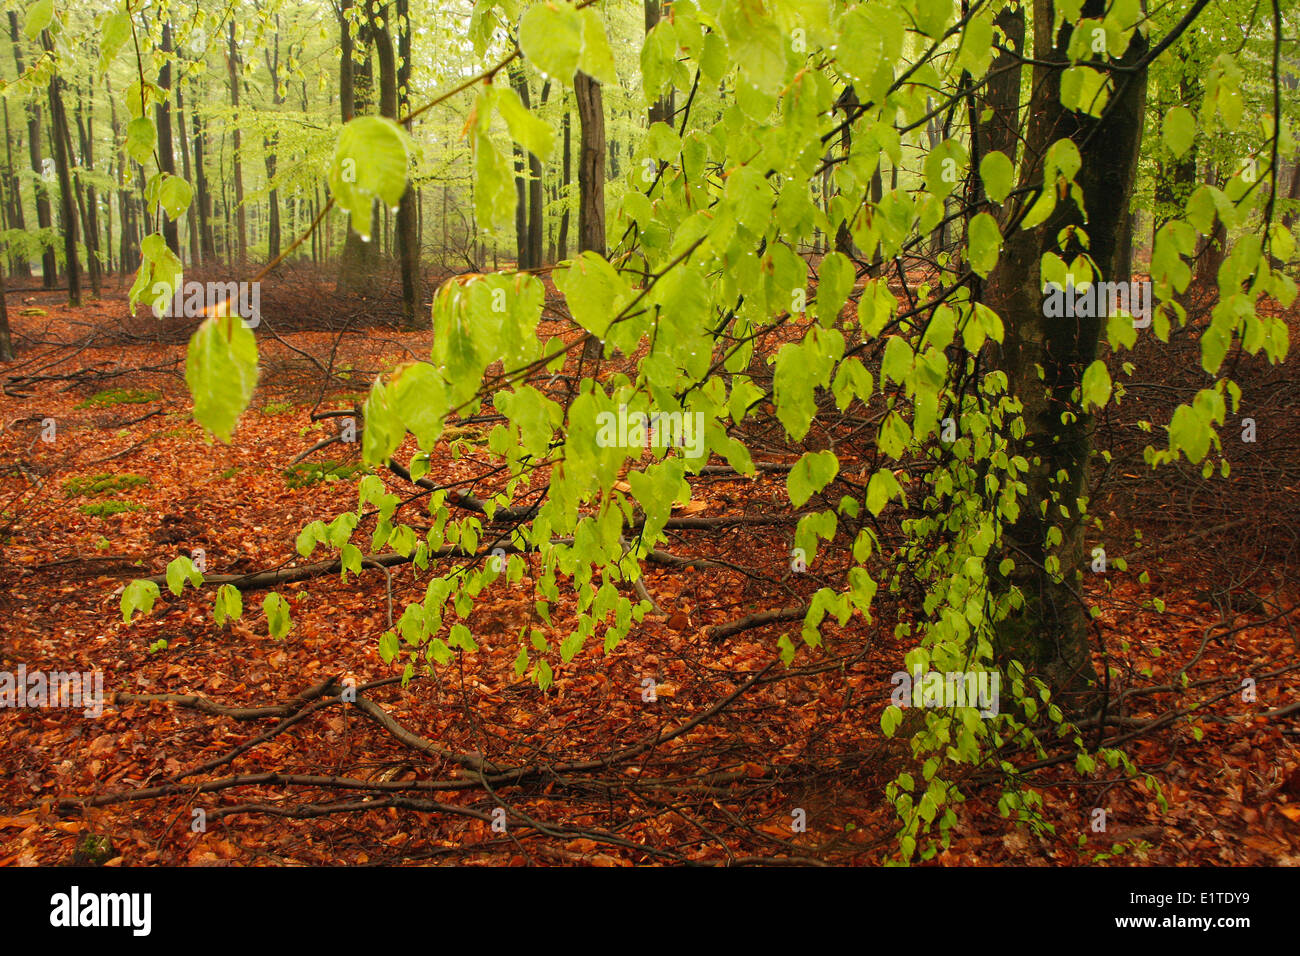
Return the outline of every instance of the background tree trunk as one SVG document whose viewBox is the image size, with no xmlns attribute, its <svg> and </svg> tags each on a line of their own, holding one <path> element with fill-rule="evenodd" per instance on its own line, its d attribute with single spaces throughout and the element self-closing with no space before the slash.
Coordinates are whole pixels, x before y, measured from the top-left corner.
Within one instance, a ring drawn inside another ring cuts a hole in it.
<svg viewBox="0 0 1300 956">
<path fill-rule="evenodd" d="M 6 197 L 9 204 L 9 227 L 25 231 L 21 183 L 13 157 L 13 147 L 7 100 L 2 103 L 5 126 L 5 138 L 7 166 L 5 171 L 6 189 Z M 10 274 L 26 278 L 32 277 L 30 262 L 25 254 L 12 252 L 10 258 Z"/>
<path fill-rule="evenodd" d="M 13 360 L 15 356 L 12 344 L 12 340 L 5 298 L 5 282 L 3 274 L 0 274 L 0 362 Z"/>
<path fill-rule="evenodd" d="M 272 262 L 279 256 L 281 247 L 281 217 L 278 190 L 274 185 L 277 163 L 278 135 L 274 131 L 264 138 L 264 160 L 268 184 L 268 200 L 269 206 L 267 232 L 268 249 L 267 260 Z M 272 104 L 277 109 L 285 101 L 280 92 L 279 49 L 279 17 L 277 13 L 272 45 L 264 50 L 270 76 Z"/>
<path fill-rule="evenodd" d="M 368 55 L 363 67 L 358 70 L 355 58 L 355 43 L 351 33 L 348 11 L 353 7 L 352 0 L 342 0 L 339 10 L 340 40 L 340 108 L 342 121 L 346 124 L 369 103 L 371 86 Z M 374 242 L 364 242 L 349 222 L 340 259 L 337 289 L 340 293 L 368 294 L 373 288 L 376 255 Z M 368 29 L 360 32 L 359 39 L 364 44 L 368 42 Z"/>
<path fill-rule="evenodd" d="M 240 155 L 241 145 L 240 122 L 239 118 L 241 71 L 235 32 L 235 25 L 233 19 L 229 25 L 229 45 L 227 61 L 231 105 L 235 115 L 232 125 L 232 166 L 234 190 L 234 216 L 236 236 L 235 266 L 241 269 L 247 259 L 247 229 L 241 161 Z"/>
<path fill-rule="evenodd" d="M 563 201 L 563 206 L 557 238 L 557 260 L 562 261 L 568 258 L 568 238 L 570 218 L 570 210 L 569 193 L 572 179 L 571 164 L 571 119 L 566 97 L 562 122 L 562 173 L 560 194 Z"/>
<path fill-rule="evenodd" d="M 172 175 L 176 174 L 171 107 L 171 67 L 172 37 L 170 22 L 163 21 L 160 47 L 164 58 L 157 85 L 163 90 L 163 97 L 156 107 L 157 144 L 159 167 L 164 174 Z M 179 255 L 179 223 L 164 214 L 162 218 L 162 232 L 168 248 Z M 233 126 L 238 137 L 238 122 Z"/>
<path fill-rule="evenodd" d="M 61 94 L 63 78 L 56 73 L 49 79 L 48 92 L 51 115 L 51 139 L 54 145 L 55 161 L 60 193 L 60 214 L 62 221 L 68 285 L 68 303 L 73 306 L 79 306 L 81 302 L 80 268 L 77 255 L 78 218 L 75 206 L 75 195 L 71 172 L 70 142 L 67 119 Z M 40 34 L 46 52 L 53 52 L 53 42 L 47 29 Z"/>
<path fill-rule="evenodd" d="M 598 81 L 579 71 L 574 78 L 575 96 L 581 129 L 578 179 L 579 183 L 579 251 L 592 251 L 602 256 L 606 254 L 605 208 L 604 195 L 606 143 L 602 91 Z M 584 343 L 583 360 L 589 362 L 597 361 L 602 351 L 602 344 L 593 337 Z"/>
<path fill-rule="evenodd" d="M 52 212 L 50 200 L 45 185 L 48 181 L 46 177 L 41 145 L 41 110 L 39 104 L 32 102 L 27 105 L 28 131 L 28 143 L 31 167 L 35 175 L 34 188 L 38 227 L 43 231 L 52 228 Z M 42 253 L 42 287 L 51 290 L 58 284 L 57 256 L 52 244 L 46 243 Z M 14 10 L 9 10 L 8 16 L 13 52 L 17 72 L 20 76 L 25 70 L 18 16 Z"/>
<path fill-rule="evenodd" d="M 421 225 L 419 213 L 420 195 L 418 183 L 410 181 L 400 201 L 395 223 L 397 247 L 402 276 L 404 313 L 408 327 L 415 328 L 419 326 L 420 305 L 424 290 L 421 273 Z M 410 113 L 411 31 L 409 16 L 409 0 L 397 0 L 396 9 L 398 20 L 398 54 L 397 77 L 399 111 L 403 116 Z M 409 134 L 412 130 L 412 125 L 409 121 L 404 125 Z"/>
<path fill-rule="evenodd" d="M 87 265 L 94 298 L 100 297 L 102 290 L 102 274 L 101 269 L 97 194 L 92 180 L 85 185 L 85 203 L 83 211 L 84 239 L 87 255 Z M 76 121 L 78 129 L 81 154 L 81 167 L 93 174 L 93 94 L 89 99 L 88 107 L 79 87 L 77 100 Z"/>
</svg>

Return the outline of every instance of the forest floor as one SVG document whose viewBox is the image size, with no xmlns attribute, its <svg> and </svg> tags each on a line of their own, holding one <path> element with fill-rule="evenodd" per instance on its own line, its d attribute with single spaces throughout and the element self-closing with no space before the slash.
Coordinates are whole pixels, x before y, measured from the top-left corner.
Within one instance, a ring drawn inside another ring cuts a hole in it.
<svg viewBox="0 0 1300 956">
<path fill-rule="evenodd" d="M 0 865 L 60 864 L 83 858 L 104 837 L 109 865 L 184 864 L 799 862 L 882 863 L 894 855 L 897 821 L 882 789 L 909 765 L 905 744 L 883 737 L 879 722 L 905 649 L 884 594 L 877 620 L 825 628 L 825 647 L 783 667 L 775 657 L 781 625 L 751 629 L 715 644 L 706 629 L 787 602 L 789 529 L 742 522 L 693 538 L 684 554 L 718 561 L 706 570 L 647 565 L 645 586 L 666 615 L 651 615 L 608 655 L 594 640 L 543 691 L 514 671 L 520 625 L 533 619 L 531 588 L 499 582 L 471 619 L 478 650 L 403 689 L 378 653 L 378 639 L 406 604 L 423 598 L 425 577 L 408 565 L 318 576 L 276 587 L 292 608 L 293 630 L 280 641 L 268 636 L 260 589 L 246 591 L 243 619 L 219 628 L 212 622 L 211 589 L 164 592 L 153 612 L 124 625 L 117 604 L 129 579 L 162 573 L 175 554 L 203 548 L 209 574 L 242 574 L 302 564 L 293 540 L 308 522 L 357 508 L 349 468 L 360 447 L 336 444 L 305 460 L 339 465 L 286 472 L 299 454 L 335 432 L 338 420 L 310 414 L 359 405 L 376 371 L 428 353 L 430 334 L 345 324 L 323 331 L 259 329 L 263 381 L 230 446 L 208 441 L 191 418 L 183 377 L 186 329 L 128 315 L 122 293 L 70 310 L 57 294 L 18 290 L 8 296 L 19 357 L 0 372 L 0 670 L 102 671 L 105 693 L 196 695 L 233 709 L 284 704 L 328 678 L 355 680 L 387 716 L 440 750 L 420 752 L 358 707 L 299 705 L 251 720 L 163 701 L 111 701 L 97 719 L 69 709 L 0 709 Z M 1261 444 L 1233 449 L 1233 477 L 1204 480 L 1190 468 L 1154 486 L 1120 464 L 1094 505 L 1115 537 L 1143 528 L 1142 550 L 1085 582 L 1126 706 L 1108 734 L 1147 775 L 1077 775 L 1069 757 L 1031 774 L 1052 832 L 1015 826 L 998 813 L 999 782 L 972 774 L 951 845 L 939 864 L 1300 864 L 1300 709 L 1300 639 L 1297 635 L 1300 443 L 1295 440 L 1296 371 L 1258 366 L 1254 395 L 1273 396 L 1277 418 L 1260 415 Z M 783 474 L 747 479 L 719 475 L 700 480 L 688 515 L 708 518 L 788 510 Z M 430 476 L 443 485 L 475 471 L 473 448 L 464 458 L 435 455 Z M 461 758 L 467 755 L 530 771 L 487 787 Z M 172 786 L 161 796 L 88 807 L 58 802 Z M 385 473 L 413 525 L 423 513 L 420 489 Z M 1132 442 L 1132 422 L 1107 421 L 1102 446 Z M 510 806 L 509 831 L 493 831 L 491 810 Z M 457 435 L 473 447 L 487 432 L 469 426 Z M 1243 700 L 1242 679 L 1258 677 L 1256 700 Z M 574 610 L 569 600 L 553 621 L 561 633 Z M 195 807 L 209 813 L 203 833 L 191 828 Z M 646 677 L 656 681 L 656 700 L 642 699 Z M 54 419 L 55 441 L 41 440 L 45 419 Z M 306 714 L 283 728 L 273 718 Z M 802 809 L 807 832 L 791 830 Z"/>
</svg>

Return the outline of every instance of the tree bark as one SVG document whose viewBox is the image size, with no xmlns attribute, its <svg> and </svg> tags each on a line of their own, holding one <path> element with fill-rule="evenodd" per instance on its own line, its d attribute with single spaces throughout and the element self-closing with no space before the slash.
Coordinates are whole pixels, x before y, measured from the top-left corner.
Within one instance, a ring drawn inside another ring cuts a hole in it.
<svg viewBox="0 0 1300 956">
<path fill-rule="evenodd" d="M 172 68 L 170 55 L 173 51 L 170 21 L 163 21 L 160 48 L 164 58 L 159 74 L 158 85 L 163 90 L 163 97 L 156 106 L 157 146 L 160 172 L 169 175 L 176 175 L 171 108 L 171 84 Z M 179 223 L 164 214 L 162 218 L 162 234 L 169 249 L 179 255 Z M 236 121 L 235 128 L 237 136 L 238 125 Z"/>
<path fill-rule="evenodd" d="M 649 108 L 647 116 L 648 124 L 652 125 L 656 122 L 663 122 L 669 125 L 673 125 L 675 113 L 675 94 L 671 89 L 667 97 L 661 97 L 653 104 Z M 662 0 L 643 0 L 645 34 L 649 34 L 662 18 Z"/>
<path fill-rule="evenodd" d="M 97 194 L 92 181 L 85 185 L 85 205 L 83 210 L 84 242 L 87 253 L 87 264 L 94 298 L 99 298 L 102 291 L 102 279 Z M 79 86 L 76 116 L 81 153 L 81 166 L 88 172 L 93 172 L 93 95 L 88 106 L 84 105 L 82 93 Z"/>
<path fill-rule="evenodd" d="M 2 105 L 5 124 L 6 165 L 6 194 L 9 205 L 9 227 L 21 230 L 26 230 L 24 218 L 21 184 L 13 157 L 13 146 L 7 99 Z M 11 252 L 10 261 L 10 274 L 26 278 L 31 278 L 30 261 L 26 255 L 18 252 Z"/>
<path fill-rule="evenodd" d="M 41 144 L 41 109 L 38 103 L 31 102 L 27 105 L 28 133 L 28 143 L 31 167 L 35 175 L 34 190 L 38 226 L 42 231 L 52 228 L 52 210 L 49 195 L 45 187 L 46 180 Z M 48 289 L 55 288 L 58 279 L 57 256 L 52 243 L 45 243 L 42 253 L 42 287 Z M 8 17 L 16 71 L 20 75 L 25 71 L 17 12 L 9 10 Z"/>
<path fill-rule="evenodd" d="M 281 247 L 281 220 L 278 190 L 274 185 L 274 178 L 276 173 L 278 136 L 274 131 L 264 138 L 264 160 L 268 183 L 268 219 L 267 232 L 268 250 L 267 259 L 272 262 L 279 256 Z M 264 50 L 270 76 L 273 108 L 278 108 L 285 100 L 280 91 L 279 56 L 279 14 L 275 18 L 275 29 L 271 46 Z"/>
<path fill-rule="evenodd" d="M 359 70 L 355 60 L 355 43 L 352 36 L 348 12 L 353 6 L 353 0 L 342 0 L 339 10 L 340 42 L 340 108 L 342 121 L 346 124 L 369 105 L 371 92 L 369 56 Z M 341 293 L 368 294 L 373 287 L 376 256 L 376 242 L 364 242 L 349 222 L 339 264 L 337 290 Z M 369 28 L 359 30 L 359 39 L 363 46 L 368 43 Z M 372 225 L 372 238 L 376 231 Z"/>
<path fill-rule="evenodd" d="M 604 197 L 606 143 L 602 91 L 598 81 L 580 71 L 575 75 L 574 88 L 581 129 L 578 179 L 580 195 L 579 212 L 579 251 L 591 251 L 606 256 L 605 204 Z M 601 356 L 603 345 L 593 337 L 584 342 L 583 362 L 594 362 Z"/>
<path fill-rule="evenodd" d="M 1086 226 L 1074 203 L 1063 199 L 1044 223 L 1028 231 L 1012 226 L 983 298 L 1004 319 L 1006 335 L 996 362 L 1009 378 L 1011 392 L 1023 401 L 1026 432 L 1017 449 L 1031 464 L 1017 522 L 1007 528 L 1008 545 L 1017 567 L 1006 577 L 990 569 L 996 588 L 1019 587 L 1025 607 L 998 626 L 997 649 L 1002 658 L 1016 657 L 1076 707 L 1089 701 L 1096 680 L 1087 634 L 1088 615 L 1076 593 L 1085 565 L 1085 524 L 1074 502 L 1086 493 L 1092 423 L 1074 398 L 1084 371 L 1097 357 L 1104 318 L 1047 318 L 1038 265 L 1044 252 L 1056 249 L 1057 237 L 1067 226 L 1084 226 L 1091 241 L 1090 252 L 1105 281 L 1128 281 L 1131 273 L 1131 199 L 1135 180 L 1145 104 L 1145 71 L 1113 74 L 1118 90 L 1102 120 L 1064 110 L 1059 101 L 1060 77 L 1068 62 L 1069 25 L 1052 37 L 1053 0 L 1034 0 L 1035 64 L 1023 184 L 1042 174 L 1034 166 L 1057 138 L 1068 137 L 1079 147 L 1084 163 L 1076 178 L 1082 188 L 1088 213 Z M 1146 51 L 1146 40 L 1137 33 L 1119 64 L 1132 67 Z M 1085 0 L 1083 17 L 1101 17 L 1105 0 Z M 1058 524 L 1064 538 L 1055 546 L 1047 546 L 1048 528 Z M 1076 238 L 1061 252 L 1067 262 L 1082 250 Z M 1059 560 L 1060 576 L 1043 569 L 1049 556 Z M 1059 506 L 1069 509 L 1063 520 Z"/>
<path fill-rule="evenodd" d="M 234 215 L 236 235 L 236 246 L 235 265 L 242 268 L 247 259 L 247 229 L 241 161 L 240 157 L 241 141 L 239 112 L 241 73 L 239 56 L 235 35 L 235 24 L 233 18 L 229 25 L 227 63 L 231 105 L 235 115 L 231 125 L 232 143 L 232 166 L 234 190 Z"/>
<path fill-rule="evenodd" d="M 560 195 L 563 201 L 563 206 L 557 239 L 557 260 L 562 261 L 568 258 L 568 238 L 570 218 L 570 207 L 569 194 L 572 180 L 571 161 L 571 119 L 566 97 L 562 122 L 563 153 L 562 158 L 562 175 Z"/>
<path fill-rule="evenodd" d="M 4 276 L 0 272 L 0 362 L 11 361 L 16 357 L 13 348 L 5 297 L 5 283 Z"/>
<path fill-rule="evenodd" d="M 983 108 L 992 111 L 988 119 L 977 126 L 978 154 L 981 158 L 994 151 L 1003 152 L 1014 165 L 1017 159 L 1020 130 L 1020 99 L 1022 87 L 1020 57 L 1024 55 L 1025 19 L 1023 6 L 1006 6 L 995 16 L 994 25 L 1004 36 L 1003 43 L 1008 49 L 997 53 L 991 62 L 988 80 L 983 89 Z"/>
<path fill-rule="evenodd" d="M 77 254 L 78 216 L 75 207 L 75 195 L 71 172 L 70 139 L 67 120 L 62 97 L 63 78 L 56 73 L 49 79 L 48 94 L 51 117 L 51 139 L 54 146 L 56 171 L 59 183 L 60 214 L 63 230 L 69 305 L 80 306 L 81 302 L 80 268 Z M 41 34 L 42 42 L 47 52 L 53 52 L 53 41 L 46 29 Z"/>
</svg>

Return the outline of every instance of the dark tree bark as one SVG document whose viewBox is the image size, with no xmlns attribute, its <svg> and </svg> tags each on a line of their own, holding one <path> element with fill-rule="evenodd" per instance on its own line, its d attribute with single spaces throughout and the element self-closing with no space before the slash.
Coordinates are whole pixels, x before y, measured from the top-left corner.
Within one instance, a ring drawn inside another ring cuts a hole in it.
<svg viewBox="0 0 1300 956">
<path fill-rule="evenodd" d="M 234 215 L 236 235 L 235 266 L 242 267 L 247 259 L 247 228 L 241 160 L 241 137 L 239 116 L 241 75 L 240 60 L 235 35 L 235 26 L 233 18 L 229 25 L 227 66 L 230 90 L 230 99 L 235 118 L 231 128 L 232 142 L 232 166 L 234 190 Z"/>
<path fill-rule="evenodd" d="M 648 124 L 652 125 L 656 122 L 664 122 L 671 126 L 674 122 L 675 110 L 675 94 L 671 89 L 667 97 L 661 97 L 648 108 Z M 662 0 L 643 0 L 645 33 L 649 34 L 662 18 Z"/>
<path fill-rule="evenodd" d="M 348 12 L 353 6 L 353 0 L 343 0 L 337 10 L 340 29 L 340 108 L 342 120 L 345 124 L 369 107 L 372 89 L 370 62 L 368 52 L 362 64 L 358 65 L 355 59 L 355 43 L 352 36 Z M 340 293 L 368 294 L 373 287 L 376 259 L 376 242 L 364 242 L 349 222 L 339 265 L 337 289 Z M 365 48 L 370 41 L 368 24 L 362 24 L 357 38 Z M 372 238 L 377 231 L 372 222 Z"/>
<path fill-rule="evenodd" d="M 563 131 L 564 147 L 564 155 L 561 162 L 560 185 L 560 194 L 564 199 L 564 210 L 560 215 L 560 231 L 555 241 L 557 258 L 562 262 L 569 257 L 569 188 L 573 181 L 573 153 L 570 130 L 568 97 L 565 97 L 564 110 L 564 117 L 560 122 L 560 126 Z"/>
<path fill-rule="evenodd" d="M 422 222 L 419 186 L 414 182 L 410 182 L 400 201 L 395 223 L 397 246 L 402 278 L 404 313 L 408 327 L 419 327 L 420 300 L 423 290 L 420 273 Z M 409 15 L 409 0 L 396 0 L 396 11 L 399 25 L 397 77 L 399 113 L 404 116 L 410 113 L 411 44 L 411 29 Z M 413 129 L 409 120 L 404 126 L 409 134 Z"/>
<path fill-rule="evenodd" d="M 118 256 L 119 284 L 120 289 L 127 272 L 136 269 L 138 262 L 138 243 L 135 232 L 130 189 L 126 188 L 126 181 L 123 175 L 114 176 L 119 185 L 117 193 L 120 227 L 119 251 Z M 106 75 L 105 80 L 110 109 L 110 125 L 114 142 L 120 142 L 121 133 L 116 112 L 116 102 L 112 92 L 111 83 Z M 111 249 L 111 216 L 109 216 L 110 234 L 108 245 Z"/>
<path fill-rule="evenodd" d="M 172 71 L 170 55 L 173 51 L 170 21 L 163 21 L 160 48 L 164 56 L 163 65 L 159 73 L 158 85 L 163 91 L 163 97 L 156 107 L 157 147 L 160 172 L 170 175 L 176 174 L 171 107 L 171 81 Z M 162 233 L 168 248 L 179 255 L 179 223 L 164 214 L 162 218 Z M 235 127 L 237 137 L 238 123 Z"/>
<path fill-rule="evenodd" d="M 0 272 L 0 362 L 11 361 L 15 358 L 5 298 L 5 280 L 2 272 Z"/>
<path fill-rule="evenodd" d="M 205 167 L 205 146 L 206 132 L 196 103 L 191 108 L 194 182 L 195 186 L 195 203 L 200 239 L 201 258 L 205 261 L 210 261 L 216 258 L 215 244 L 212 225 L 212 197 Z"/>
<path fill-rule="evenodd" d="M 999 626 L 998 651 L 1002 657 L 1015 657 L 1050 683 L 1069 705 L 1088 702 L 1097 679 L 1089 653 L 1087 614 L 1075 591 L 1085 566 L 1085 524 L 1074 503 L 1086 492 L 1092 422 L 1073 397 L 1085 370 L 1097 356 L 1104 318 L 1046 318 L 1038 263 L 1044 252 L 1054 249 L 1062 229 L 1084 223 L 1074 203 L 1061 201 L 1045 222 L 1029 231 L 1012 226 L 983 297 L 1004 319 L 1006 334 L 997 362 L 1009 377 L 1011 392 L 1021 399 L 1026 432 L 1018 450 L 1031 464 L 1018 520 L 1006 530 L 1017 567 L 1007 578 L 992 570 L 995 587 L 1018 586 L 1026 606 Z M 1067 24 L 1054 38 L 1052 0 L 1034 0 L 1035 64 L 1026 151 L 1025 184 L 1041 176 L 1041 169 L 1031 169 L 1053 141 L 1066 136 L 1078 145 L 1084 162 L 1077 178 L 1086 199 L 1090 252 L 1105 281 L 1129 281 L 1132 229 L 1130 203 L 1135 180 L 1145 104 L 1145 71 L 1113 73 L 1118 90 L 1103 120 L 1064 110 L 1058 94 L 1071 30 Z M 1120 65 L 1132 67 L 1147 50 L 1145 38 L 1136 33 Z M 1105 0 L 1085 0 L 1083 17 L 1101 17 Z M 1049 548 L 1046 534 L 1052 525 L 1060 525 L 1064 540 Z M 1060 577 L 1047 573 L 1042 566 L 1050 556 L 1060 561 Z M 1080 250 L 1074 238 L 1063 254 L 1068 262 Z M 1058 504 L 1069 508 L 1069 517 L 1062 519 Z"/>
<path fill-rule="evenodd" d="M 405 327 L 412 328 L 416 325 L 416 309 L 418 262 L 418 239 L 415 233 L 415 214 L 414 191 L 409 186 L 399 201 L 396 226 L 396 239 L 403 291 L 403 319 Z M 369 14 L 380 78 L 380 115 L 394 120 L 398 119 L 399 95 L 397 66 L 388 7 L 370 0 Z M 378 23 L 382 14 L 383 24 Z"/>
<path fill-rule="evenodd" d="M 983 88 L 982 116 L 984 109 L 992 110 L 991 115 L 983 122 L 977 122 L 978 154 L 981 158 L 994 151 L 1003 152 L 1014 165 L 1017 158 L 1020 132 L 1021 58 L 1024 54 L 1025 28 L 1024 8 L 1006 6 L 995 16 L 994 25 L 1004 36 L 1003 44 L 1009 49 L 997 53 L 991 62 L 988 81 Z"/>
<path fill-rule="evenodd" d="M 524 176 L 524 153 L 516 144 L 515 148 L 517 205 L 516 210 L 517 254 L 519 270 L 534 269 L 543 265 L 544 205 L 543 182 L 543 168 L 541 159 L 533 153 L 527 154 L 527 177 Z M 530 92 L 524 71 L 516 63 L 509 73 L 511 85 L 520 98 L 525 109 L 532 109 Z M 543 89 L 540 103 L 545 104 L 549 87 L 548 83 Z"/>
<path fill-rule="evenodd" d="M 34 189 L 38 226 L 41 230 L 50 229 L 53 221 L 51 204 L 47 189 L 41 143 L 41 109 L 38 103 L 29 103 L 27 107 L 28 131 L 28 143 L 31 167 L 35 175 Z M 48 289 L 55 288 L 58 279 L 57 256 L 52 244 L 46 244 L 42 253 L 42 287 Z M 8 17 L 17 74 L 22 74 L 25 70 L 17 11 L 9 10 Z"/>
<path fill-rule="evenodd" d="M 80 268 L 77 253 L 78 217 L 75 205 L 75 195 L 71 172 L 70 141 L 67 118 L 62 97 L 64 81 L 56 72 L 51 78 L 48 85 L 48 94 L 51 117 L 51 139 L 54 146 L 55 164 L 59 185 L 60 216 L 62 221 L 68 285 L 68 301 L 71 306 L 79 306 L 81 302 Z M 41 33 L 42 42 L 47 52 L 53 52 L 53 42 L 47 29 Z"/>
<path fill-rule="evenodd" d="M 6 188 L 6 197 L 9 205 L 8 218 L 10 228 L 26 230 L 24 217 L 21 186 L 13 156 L 13 145 L 7 100 L 2 103 L 5 124 L 6 168 L 4 175 Z M 25 254 L 13 252 L 10 258 L 10 274 L 21 277 L 31 278 L 30 262 Z"/>
<path fill-rule="evenodd" d="M 278 135 L 273 132 L 264 138 L 264 159 L 268 183 L 270 187 L 268 193 L 268 222 L 267 227 L 268 261 L 273 261 L 279 256 L 281 247 L 281 219 L 278 189 L 273 185 L 277 167 L 277 155 Z M 285 101 L 280 92 L 279 56 L 279 18 L 278 13 L 275 18 L 275 29 L 271 46 L 264 50 L 271 81 L 272 106 L 277 109 Z"/>
<path fill-rule="evenodd" d="M 87 254 L 87 265 L 94 297 L 100 297 L 102 289 L 102 279 L 97 194 L 92 180 L 85 185 L 85 201 L 82 213 L 84 232 L 84 242 Z M 93 97 L 86 106 L 79 86 L 78 91 L 76 117 L 81 153 L 81 167 L 88 172 L 93 172 Z M 77 182 L 80 188 L 80 173 Z"/>
<path fill-rule="evenodd" d="M 598 81 L 579 70 L 574 79 L 575 97 L 580 122 L 579 185 L 579 251 L 593 251 L 604 257 L 606 250 L 605 205 L 604 197 L 606 144 L 602 90 Z M 596 361 L 601 354 L 602 344 L 594 338 L 589 338 L 584 345 L 583 361 Z"/>
</svg>

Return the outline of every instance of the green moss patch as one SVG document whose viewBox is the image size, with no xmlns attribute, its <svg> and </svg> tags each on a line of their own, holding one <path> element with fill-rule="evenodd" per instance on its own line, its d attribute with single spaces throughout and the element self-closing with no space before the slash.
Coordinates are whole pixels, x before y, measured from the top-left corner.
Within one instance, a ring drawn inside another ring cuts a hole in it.
<svg viewBox="0 0 1300 956">
<path fill-rule="evenodd" d="M 149 485 L 150 481 L 146 476 L 127 473 L 120 474 L 101 473 L 88 476 L 74 476 L 64 481 L 62 486 L 65 496 L 71 497 L 76 496 L 93 497 L 107 495 Z"/>
<path fill-rule="evenodd" d="M 158 390 L 146 389 L 110 389 L 96 393 L 76 406 L 80 409 L 96 407 L 106 407 L 124 404 L 143 404 L 160 400 L 162 396 Z"/>
<path fill-rule="evenodd" d="M 80 505 L 79 510 L 82 514 L 93 517 L 106 518 L 127 512 L 143 510 L 143 506 L 137 503 L 117 500 L 110 500 Z"/>
<path fill-rule="evenodd" d="M 366 470 L 361 463 L 341 463 L 331 460 L 321 462 L 305 462 L 292 465 L 283 472 L 286 482 L 291 489 L 298 489 L 312 486 L 326 480 L 350 480 Z"/>
</svg>

